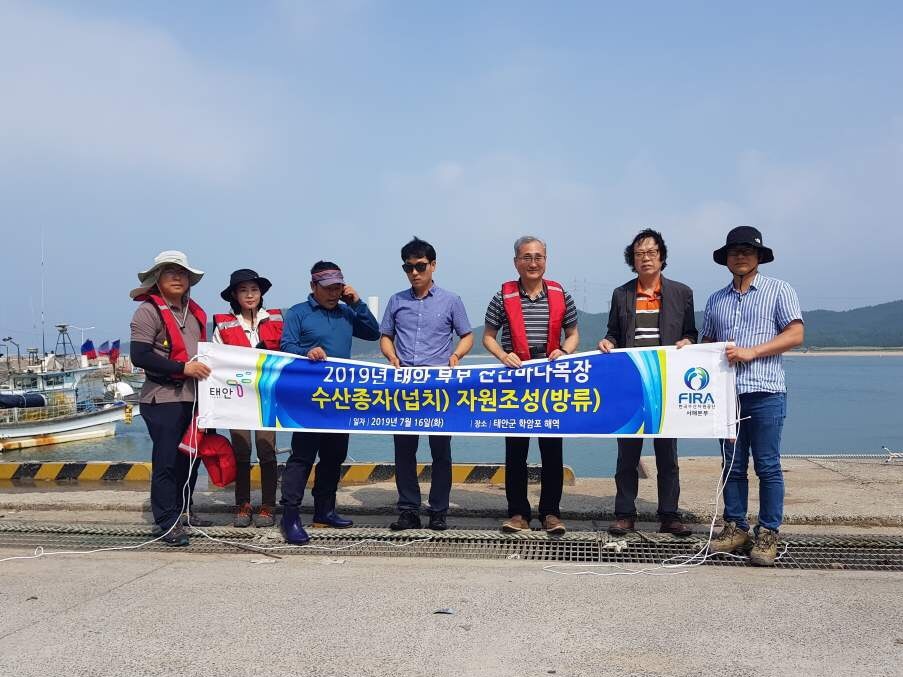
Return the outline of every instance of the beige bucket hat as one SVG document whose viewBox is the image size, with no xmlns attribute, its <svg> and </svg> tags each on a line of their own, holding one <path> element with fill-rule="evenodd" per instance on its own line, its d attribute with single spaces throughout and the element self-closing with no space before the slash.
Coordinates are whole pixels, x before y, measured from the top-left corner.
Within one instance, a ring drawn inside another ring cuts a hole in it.
<svg viewBox="0 0 903 677">
<path fill-rule="evenodd" d="M 157 283 L 160 271 L 165 265 L 178 265 L 189 272 L 189 285 L 194 286 L 202 279 L 204 272 L 189 265 L 187 255 L 179 250 L 167 250 L 159 253 L 155 258 L 152 266 L 146 270 L 139 272 L 137 276 L 141 285 L 130 292 L 130 297 L 133 299 L 149 292 Z"/>
</svg>

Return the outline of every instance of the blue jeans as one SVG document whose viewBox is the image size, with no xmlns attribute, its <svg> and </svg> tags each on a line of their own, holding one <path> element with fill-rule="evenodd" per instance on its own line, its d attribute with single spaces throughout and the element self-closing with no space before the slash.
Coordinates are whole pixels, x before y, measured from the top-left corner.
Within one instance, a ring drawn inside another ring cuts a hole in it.
<svg viewBox="0 0 903 677">
<path fill-rule="evenodd" d="M 755 392 L 739 395 L 741 421 L 735 446 L 728 440 L 722 440 L 723 476 L 728 472 L 723 493 L 724 503 L 724 521 L 734 521 L 740 528 L 748 530 L 748 484 L 747 471 L 751 451 L 755 470 L 759 480 L 759 513 L 758 524 L 771 530 L 778 530 L 783 519 L 784 484 L 780 458 L 781 435 L 786 412 L 786 395 L 782 393 Z"/>
</svg>

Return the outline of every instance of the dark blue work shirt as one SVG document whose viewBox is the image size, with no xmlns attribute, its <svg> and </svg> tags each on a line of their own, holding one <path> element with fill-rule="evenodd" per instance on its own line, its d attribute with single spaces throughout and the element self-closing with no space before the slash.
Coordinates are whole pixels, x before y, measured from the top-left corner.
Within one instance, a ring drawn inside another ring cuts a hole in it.
<svg viewBox="0 0 903 677">
<path fill-rule="evenodd" d="M 380 338 L 379 324 L 363 300 L 352 306 L 340 302 L 334 309 L 330 310 L 320 305 L 311 293 L 306 301 L 292 306 L 285 315 L 283 333 L 280 346 L 282 351 L 306 356 L 309 351 L 318 346 L 323 348 L 328 357 L 347 358 L 351 356 L 352 337 L 373 341 Z"/>
</svg>

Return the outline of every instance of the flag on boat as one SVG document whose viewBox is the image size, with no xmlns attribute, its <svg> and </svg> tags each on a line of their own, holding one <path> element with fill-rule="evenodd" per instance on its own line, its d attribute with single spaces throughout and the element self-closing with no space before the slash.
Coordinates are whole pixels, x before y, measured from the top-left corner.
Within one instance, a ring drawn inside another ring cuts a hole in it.
<svg viewBox="0 0 903 677">
<path fill-rule="evenodd" d="M 81 354 L 92 360 L 97 358 L 97 354 L 92 340 L 88 339 L 82 344 L 81 349 Z"/>
<path fill-rule="evenodd" d="M 110 352 L 110 346 L 109 341 L 104 341 L 97 350 L 97 354 L 101 356 L 108 356 Z"/>
<path fill-rule="evenodd" d="M 118 339 L 112 342 L 108 355 L 110 364 L 116 364 L 120 355 L 120 340 Z"/>
</svg>

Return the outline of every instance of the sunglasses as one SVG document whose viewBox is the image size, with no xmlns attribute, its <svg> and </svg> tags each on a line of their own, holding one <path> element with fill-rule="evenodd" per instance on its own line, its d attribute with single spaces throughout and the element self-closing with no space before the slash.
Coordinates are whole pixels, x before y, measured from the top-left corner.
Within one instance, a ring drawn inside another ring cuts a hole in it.
<svg viewBox="0 0 903 677">
<path fill-rule="evenodd" d="M 415 270 L 419 273 L 424 273 L 430 263 L 420 262 L 415 264 L 405 263 L 401 265 L 405 273 L 410 273 Z"/>
</svg>

